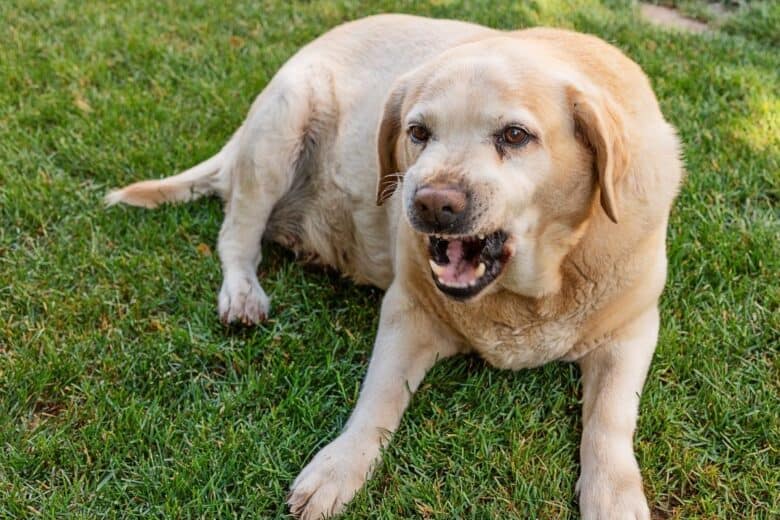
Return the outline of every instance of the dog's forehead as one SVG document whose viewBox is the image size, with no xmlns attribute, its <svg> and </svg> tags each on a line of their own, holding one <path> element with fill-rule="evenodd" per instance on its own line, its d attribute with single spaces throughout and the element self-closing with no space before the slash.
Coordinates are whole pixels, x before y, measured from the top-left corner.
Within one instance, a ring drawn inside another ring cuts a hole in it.
<svg viewBox="0 0 780 520">
<path fill-rule="evenodd" d="M 537 119 L 560 105 L 566 79 L 565 75 L 553 67 L 544 67 L 538 58 L 529 57 L 517 49 L 507 50 L 505 46 L 487 48 L 477 45 L 470 45 L 458 52 L 448 53 L 419 71 L 417 87 L 408 101 L 407 112 L 413 118 L 419 115 L 424 119 L 445 116 L 475 116 L 488 121 L 498 120 L 527 119 L 525 116 L 538 114 Z"/>
</svg>

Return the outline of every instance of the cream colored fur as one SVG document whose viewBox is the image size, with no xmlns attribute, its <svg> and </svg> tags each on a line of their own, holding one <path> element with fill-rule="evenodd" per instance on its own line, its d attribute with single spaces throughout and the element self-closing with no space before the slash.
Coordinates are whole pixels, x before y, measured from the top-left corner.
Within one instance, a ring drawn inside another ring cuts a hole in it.
<svg viewBox="0 0 780 520">
<path fill-rule="evenodd" d="M 358 403 L 342 434 L 319 452 L 292 484 L 289 502 L 292 513 L 309 520 L 339 513 L 366 481 L 425 373 L 439 358 L 474 350 L 495 366 L 518 370 L 557 360 L 578 361 L 583 376 L 583 428 L 578 489 L 583 519 L 650 518 L 632 445 L 641 391 L 656 343 L 659 325 L 657 305 L 666 274 L 665 236 L 668 215 L 683 174 L 675 132 L 663 118 L 646 77 L 637 66 L 616 49 L 594 37 L 551 29 L 502 32 L 460 22 L 385 14 L 345 24 L 307 45 L 284 66 L 255 101 L 245 122 L 219 154 L 188 171 L 168 179 L 141 182 L 109 194 L 106 201 L 149 207 L 215 193 L 226 201 L 226 216 L 218 241 L 225 279 L 217 303 L 224 322 L 256 323 L 266 317 L 270 303 L 256 276 L 262 237 L 282 243 L 309 260 L 333 266 L 356 281 L 386 288 L 374 350 Z M 507 230 L 512 256 L 500 277 L 476 298 L 465 303 L 452 300 L 435 288 L 428 265 L 427 237 L 412 228 L 407 218 L 416 189 L 435 180 L 469 186 L 481 211 L 469 222 L 474 233 Z M 508 122 L 521 122 L 537 137 L 524 147 L 501 155 L 490 142 L 491 132 Z M 405 129 L 414 118 L 424 118 L 436 135 L 423 149 L 408 140 Z"/>
</svg>

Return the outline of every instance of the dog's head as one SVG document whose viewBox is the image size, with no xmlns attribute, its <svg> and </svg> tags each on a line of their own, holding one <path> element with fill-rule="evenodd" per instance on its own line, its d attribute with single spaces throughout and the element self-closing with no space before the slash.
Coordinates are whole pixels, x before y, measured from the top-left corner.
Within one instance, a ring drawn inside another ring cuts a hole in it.
<svg viewBox="0 0 780 520">
<path fill-rule="evenodd" d="M 456 299 L 469 299 L 496 285 L 526 296 L 537 297 L 559 290 L 560 264 L 582 236 L 590 218 L 607 218 L 616 223 L 620 217 L 615 187 L 628 165 L 621 111 L 606 92 L 539 44 L 505 37 L 460 46 L 400 78 L 387 100 L 378 133 L 379 177 L 377 200 L 381 205 L 401 183 L 404 214 L 429 256 L 431 274 L 439 290 Z"/>
</svg>

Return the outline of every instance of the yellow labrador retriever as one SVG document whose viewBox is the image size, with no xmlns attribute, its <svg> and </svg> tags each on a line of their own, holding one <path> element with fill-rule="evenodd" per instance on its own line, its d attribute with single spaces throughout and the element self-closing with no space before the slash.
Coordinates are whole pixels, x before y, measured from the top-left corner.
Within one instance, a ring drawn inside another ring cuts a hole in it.
<svg viewBox="0 0 780 520">
<path fill-rule="evenodd" d="M 292 484 L 289 505 L 294 514 L 307 520 L 339 513 L 365 482 L 425 373 L 438 359 L 473 350 L 499 368 L 520 369 L 558 360 L 578 362 L 583 376 L 583 427 L 578 491 L 584 519 L 650 518 L 632 445 L 640 394 L 656 343 L 659 325 L 658 302 L 666 276 L 665 236 L 669 212 L 683 174 L 677 135 L 662 115 L 647 79 L 638 66 L 613 47 L 594 37 L 551 28 L 504 32 L 461 22 L 385 14 L 342 25 L 309 44 L 286 63 L 255 101 L 245 122 L 217 155 L 187 171 L 167 179 L 141 182 L 109 194 L 106 201 L 149 207 L 215 193 L 226 201 L 226 215 L 218 241 L 224 276 L 217 307 L 223 322 L 257 323 L 266 317 L 270 303 L 257 278 L 261 237 L 278 242 L 315 261 L 334 267 L 359 282 L 386 288 L 375 346 L 358 402 L 343 432 L 313 458 Z"/>
</svg>

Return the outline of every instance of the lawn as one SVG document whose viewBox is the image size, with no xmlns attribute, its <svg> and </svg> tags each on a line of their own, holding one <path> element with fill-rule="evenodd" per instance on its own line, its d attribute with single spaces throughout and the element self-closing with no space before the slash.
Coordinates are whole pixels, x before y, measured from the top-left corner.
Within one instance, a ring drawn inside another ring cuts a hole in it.
<svg viewBox="0 0 780 520">
<path fill-rule="evenodd" d="M 215 199 L 150 212 L 131 208 L 103 208 L 101 198 L 109 188 L 140 179 L 171 174 L 214 154 L 243 119 L 252 100 L 289 56 L 317 35 L 342 22 L 372 13 L 398 11 L 469 20 L 505 29 L 545 24 L 598 34 L 627 52 L 650 76 L 666 116 L 680 130 L 689 174 L 670 221 L 668 286 L 663 299 L 660 341 L 643 398 L 635 444 L 649 502 L 657 518 L 777 518 L 780 513 L 780 162 L 780 10 L 774 2 L 753 2 L 704 35 L 671 32 L 643 23 L 635 6 L 626 2 L 564 1 L 372 2 L 368 8 L 355 1 L 105 1 L 6 0 L 0 4 L 0 517 L 284 517 L 287 487 L 310 457 L 339 431 L 356 400 L 374 336 L 381 293 L 299 265 L 281 249 L 266 246 L 261 278 L 273 301 L 272 320 L 255 329 L 223 329 L 216 316 L 216 296 L 221 279 L 214 245 L 223 214 Z M 577 367 L 563 363 L 516 373 L 494 370 L 473 356 L 441 362 L 426 378 L 373 480 L 349 508 L 346 518 L 576 518 L 580 387 Z"/>
</svg>

